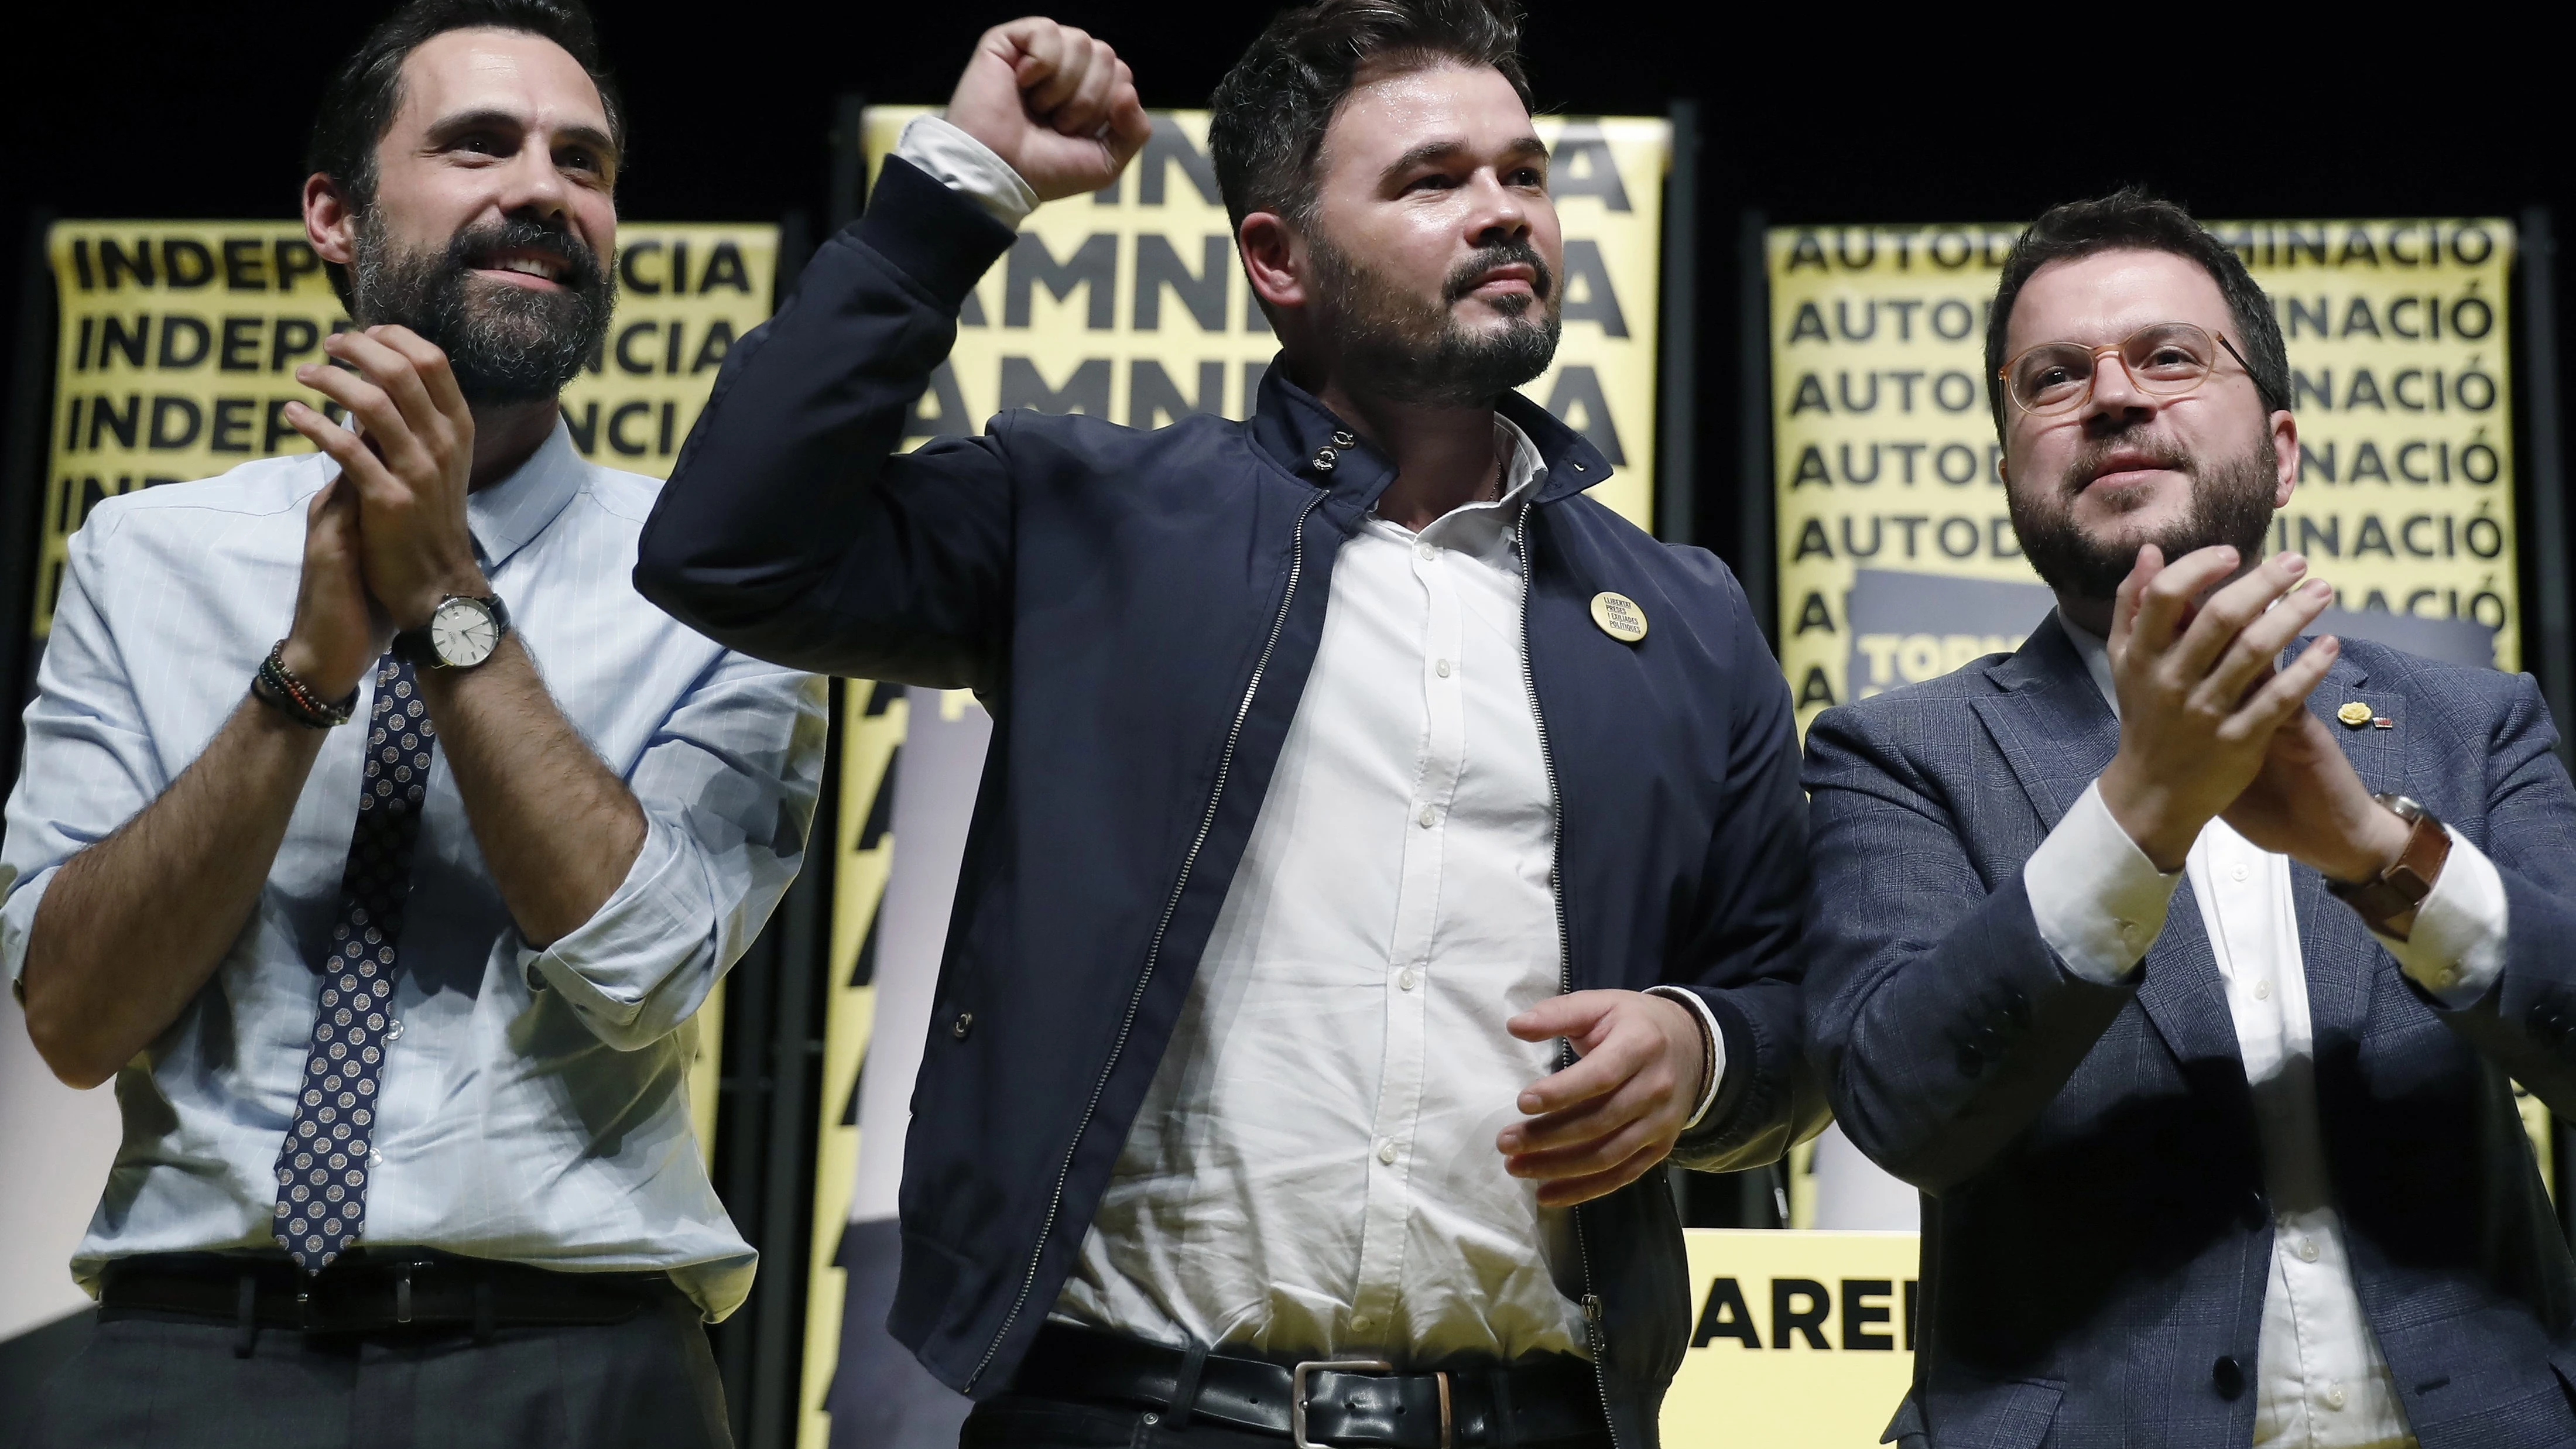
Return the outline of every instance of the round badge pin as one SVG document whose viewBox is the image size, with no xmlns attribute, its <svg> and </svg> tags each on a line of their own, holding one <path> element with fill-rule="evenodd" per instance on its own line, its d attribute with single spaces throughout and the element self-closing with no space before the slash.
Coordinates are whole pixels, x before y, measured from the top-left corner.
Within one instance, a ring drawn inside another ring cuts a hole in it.
<svg viewBox="0 0 2576 1449">
<path fill-rule="evenodd" d="M 1634 601 L 1619 593 L 1605 591 L 1595 595 L 1591 601 L 1590 612 L 1596 624 L 1606 634 L 1623 642 L 1634 644 L 1639 642 L 1647 635 L 1648 625 L 1646 617 Z"/>
</svg>

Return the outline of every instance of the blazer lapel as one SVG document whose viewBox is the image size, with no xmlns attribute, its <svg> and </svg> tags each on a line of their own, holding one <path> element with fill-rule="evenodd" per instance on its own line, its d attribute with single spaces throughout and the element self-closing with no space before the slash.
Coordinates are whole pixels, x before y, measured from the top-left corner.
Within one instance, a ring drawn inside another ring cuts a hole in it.
<svg viewBox="0 0 2576 1449">
<path fill-rule="evenodd" d="M 2001 692 L 1971 702 L 2040 821 L 2042 834 L 2053 830 L 2117 752 L 2118 724 L 2053 611 L 2031 634 L 2017 653 L 1985 671 Z"/>
<path fill-rule="evenodd" d="M 2118 723 L 2053 612 L 2032 634 L 2018 653 L 1986 671 L 2000 692 L 1971 702 L 2040 821 L 2042 834 L 2053 830 L 2118 751 Z M 2234 1025 L 2194 895 L 2187 879 L 2176 888 L 2161 932 L 2143 960 L 2139 1002 L 2178 1058 L 2239 1057 Z"/>
<path fill-rule="evenodd" d="M 2326 892 L 2320 872 L 2294 863 L 2291 873 L 2309 996 L 2312 1032 L 2321 1050 L 2327 1041 L 2357 1039 L 2365 1021 L 2384 952 L 2356 915 Z M 2347 658 L 2339 659 L 2308 701 L 2310 711 L 2324 721 L 2365 785 L 2373 793 L 2406 793 L 2405 700 L 2395 693 L 2371 688 L 2369 672 Z M 2357 727 L 2342 723 L 2337 712 L 2355 702 L 2371 710 L 2368 721 Z"/>
</svg>

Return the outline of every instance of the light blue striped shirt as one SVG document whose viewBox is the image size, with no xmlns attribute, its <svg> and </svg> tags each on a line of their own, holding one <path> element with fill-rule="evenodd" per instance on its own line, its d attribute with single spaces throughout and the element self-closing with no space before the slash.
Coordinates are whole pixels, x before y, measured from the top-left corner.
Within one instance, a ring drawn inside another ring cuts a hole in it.
<svg viewBox="0 0 2576 1449">
<path fill-rule="evenodd" d="M 799 865 L 824 763 L 823 682 L 727 651 L 662 615 L 631 588 L 636 543 L 659 483 L 584 462 L 561 425 L 519 472 L 468 497 L 469 526 L 486 571 L 563 713 L 631 788 L 648 820 L 645 844 L 621 886 L 587 924 L 541 952 L 522 941 L 479 853 L 443 749 L 429 784 L 392 1014 L 401 1025 L 383 1070 L 364 1243 L 416 1245 L 563 1270 L 665 1269 L 715 1319 L 746 1297 L 756 1260 L 712 1191 L 691 1126 L 685 1074 L 697 1047 L 693 1014 L 763 925 Z M 58 866 L 148 805 L 198 756 L 242 699 L 259 661 L 290 624 L 301 566 L 306 504 L 335 466 L 310 455 L 250 462 L 217 478 L 109 498 L 74 537 L 0 853 L 0 963 L 16 981 L 39 900 Z M 253 917 L 196 1000 L 117 1079 L 124 1140 L 72 1272 L 91 1290 L 106 1259 L 139 1253 L 270 1247 L 275 1161 L 299 1086 L 355 815 L 365 726 L 333 730 L 301 794 Z"/>
</svg>

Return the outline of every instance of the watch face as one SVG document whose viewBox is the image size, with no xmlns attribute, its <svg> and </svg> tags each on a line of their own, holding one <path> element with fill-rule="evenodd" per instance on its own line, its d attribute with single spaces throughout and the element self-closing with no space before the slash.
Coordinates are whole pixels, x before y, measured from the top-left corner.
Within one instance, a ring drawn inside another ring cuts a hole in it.
<svg viewBox="0 0 2576 1449">
<path fill-rule="evenodd" d="M 449 667 L 472 667 L 485 661 L 497 646 L 501 632 L 489 608 L 478 601 L 461 597 L 448 599 L 439 606 L 429 623 L 430 640 L 440 660 Z"/>
</svg>

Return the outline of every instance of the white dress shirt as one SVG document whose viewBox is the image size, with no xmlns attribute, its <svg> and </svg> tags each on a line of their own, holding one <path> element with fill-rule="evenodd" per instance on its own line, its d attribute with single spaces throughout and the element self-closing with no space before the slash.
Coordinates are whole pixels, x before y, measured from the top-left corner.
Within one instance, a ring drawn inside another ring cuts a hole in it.
<svg viewBox="0 0 2576 1449">
<path fill-rule="evenodd" d="M 819 787 L 825 724 L 820 680 L 731 653 L 676 623 L 633 592 L 636 540 L 660 484 L 584 462 L 561 425 L 522 468 L 466 501 L 474 549 L 559 708 L 639 800 L 646 836 L 624 880 L 588 922 L 540 951 L 521 939 L 482 859 L 442 744 L 424 803 L 374 1134 L 363 1244 L 414 1245 L 562 1270 L 666 1269 L 711 1318 L 730 1312 L 748 1292 L 755 1259 L 712 1191 L 690 1123 L 685 1076 L 698 1047 L 692 1016 L 763 924 L 797 867 Z M 310 500 L 336 466 L 309 455 L 251 461 L 217 478 L 127 494 L 100 504 L 74 538 L 0 856 L 0 969 L 16 982 L 37 908 L 61 864 L 148 806 L 197 757 L 244 699 L 252 673 L 293 616 Z M 373 682 L 366 683 L 350 724 L 327 733 L 248 923 L 196 999 L 116 1080 L 125 1134 L 73 1274 L 93 1290 L 106 1260 L 138 1253 L 271 1248 L 274 1169 L 299 1090 L 355 819 Z"/>
<path fill-rule="evenodd" d="M 2179 873 L 2161 874 L 2113 818 L 2095 783 L 2025 865 L 2025 883 L 2042 936 L 2075 974 L 2107 985 L 2128 978 L 2161 930 L 2175 885 L 2187 871 L 2227 996 L 2253 1101 L 2267 1195 L 2277 1225 L 2258 1349 L 2254 1445 L 2293 1449 L 2388 1449 L 2415 1444 L 2389 1371 L 2363 1314 L 2333 1193 L 2318 1116 L 2306 975 L 2287 857 L 2261 850 L 2215 818 L 2202 830 Z M 2463 1006 L 2484 994 L 2502 968 L 2507 918 L 2503 885 L 2492 863 L 2453 830 L 2451 853 L 2406 942 L 2378 936 L 2409 976 L 2447 1002 Z M 2118 710 L 2104 641 L 2068 623 L 2065 628 L 2106 701 Z"/>
<path fill-rule="evenodd" d="M 1524 587 L 1515 523 L 1547 471 L 1530 439 L 1498 416 L 1497 449 L 1508 454 L 1502 500 L 1463 506 L 1415 532 L 1372 514 L 1337 553 L 1319 647 L 1262 807 L 1170 1042 L 1053 1315 L 1174 1345 L 1192 1341 L 1269 1353 L 1424 1360 L 1458 1354 L 1588 1353 L 1568 1214 L 1538 1207 L 1535 1182 L 1509 1177 L 1495 1142 L 1524 1087 L 1557 1069 L 1557 1043 L 1518 1041 L 1504 1023 L 1561 990 L 1562 949 L 1554 875 L 1555 809 L 1523 654 Z M 944 119 L 923 116 L 908 126 L 896 153 L 1014 226 L 1037 199 L 1005 161 Z M 1704 1001 L 1671 989 L 1698 1017 L 1717 1061 L 1690 1121 L 1706 1113 L 1723 1071 L 1722 1039 Z"/>
</svg>

